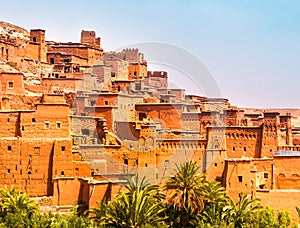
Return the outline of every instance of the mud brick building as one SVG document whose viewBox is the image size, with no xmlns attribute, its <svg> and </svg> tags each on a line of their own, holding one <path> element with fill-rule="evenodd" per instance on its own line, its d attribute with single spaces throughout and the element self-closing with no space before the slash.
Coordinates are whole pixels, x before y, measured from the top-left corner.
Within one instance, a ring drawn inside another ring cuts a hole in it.
<svg viewBox="0 0 300 228">
<path fill-rule="evenodd" d="M 185 94 L 185 89 L 168 89 L 168 73 L 161 71 L 148 71 L 145 56 L 136 49 L 125 49 L 119 52 L 103 52 L 100 40 L 94 31 L 82 31 L 79 43 L 63 43 L 46 40 L 46 31 L 42 29 L 28 30 L 0 21 L 0 186 L 14 186 L 37 198 L 41 204 L 58 210 L 62 207 L 71 206 L 77 201 L 95 207 L 97 201 L 110 198 L 120 190 L 120 185 L 126 183 L 126 176 L 135 174 L 144 175 L 153 183 L 160 183 L 173 172 L 174 166 L 192 158 L 199 163 L 209 179 L 215 179 L 221 182 L 233 199 L 237 199 L 239 193 L 244 192 L 260 198 L 263 203 L 278 209 L 289 209 L 296 218 L 294 208 L 300 198 L 300 123 L 299 116 L 279 110 L 242 109 L 231 105 L 227 99 Z"/>
</svg>

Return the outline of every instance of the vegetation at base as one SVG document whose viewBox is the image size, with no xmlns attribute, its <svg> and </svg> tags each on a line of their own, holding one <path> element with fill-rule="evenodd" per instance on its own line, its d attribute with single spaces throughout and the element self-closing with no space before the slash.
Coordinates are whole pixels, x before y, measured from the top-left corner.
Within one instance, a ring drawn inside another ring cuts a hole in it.
<svg viewBox="0 0 300 228">
<path fill-rule="evenodd" d="M 24 193 L 12 187 L 11 189 L 0 189 L 0 227 L 30 227 L 69 228 L 116 227 L 133 228 L 141 227 L 145 228 L 156 227 L 190 227 L 217 228 L 221 227 L 238 228 L 278 228 L 299 227 L 293 222 L 289 211 L 276 211 L 272 208 L 267 206 L 263 207 L 257 199 L 251 199 L 251 196 L 247 195 L 241 193 L 237 202 L 233 202 L 219 182 L 215 181 L 207 181 L 204 174 L 200 173 L 198 164 L 192 160 L 177 167 L 173 175 L 162 185 L 151 185 L 143 177 L 140 181 L 137 176 L 133 177 L 125 187 L 124 191 L 119 192 L 112 201 L 107 202 L 103 201 L 98 203 L 98 206 L 87 211 L 83 212 L 81 207 L 70 215 L 50 214 L 52 213 L 45 214 L 41 213 L 37 205 Z M 300 209 L 296 207 L 298 213 L 300 218 Z"/>
</svg>

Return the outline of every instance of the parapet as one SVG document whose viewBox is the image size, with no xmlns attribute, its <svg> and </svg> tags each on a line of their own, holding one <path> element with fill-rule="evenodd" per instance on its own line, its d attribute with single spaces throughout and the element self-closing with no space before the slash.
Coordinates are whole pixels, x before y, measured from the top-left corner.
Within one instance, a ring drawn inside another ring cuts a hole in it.
<svg viewBox="0 0 300 228">
<path fill-rule="evenodd" d="M 147 75 L 149 76 L 147 77 L 158 77 L 167 78 L 168 77 L 168 73 L 164 71 L 148 71 Z"/>
</svg>

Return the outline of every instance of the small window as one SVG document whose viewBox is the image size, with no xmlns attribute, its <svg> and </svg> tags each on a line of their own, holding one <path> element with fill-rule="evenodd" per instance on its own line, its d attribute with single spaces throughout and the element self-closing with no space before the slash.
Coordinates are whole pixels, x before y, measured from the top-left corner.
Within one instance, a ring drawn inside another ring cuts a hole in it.
<svg viewBox="0 0 300 228">
<path fill-rule="evenodd" d="M 7 118 L 7 122 L 10 122 L 10 118 Z"/>
<path fill-rule="evenodd" d="M 125 158 L 124 160 L 124 164 L 127 165 L 128 165 L 128 159 Z"/>
<path fill-rule="evenodd" d="M 32 123 L 35 123 L 36 121 L 36 119 L 34 118 L 32 118 Z"/>
<path fill-rule="evenodd" d="M 238 176 L 238 180 L 239 182 L 243 182 L 243 176 Z"/>
<path fill-rule="evenodd" d="M 13 88 L 14 86 L 13 82 L 8 82 L 8 88 Z"/>
<path fill-rule="evenodd" d="M 54 58 L 50 58 L 50 64 L 54 64 Z"/>
<path fill-rule="evenodd" d="M 11 148 L 13 147 L 9 146 L 8 145 L 7 150 L 11 151 L 13 149 Z"/>
<path fill-rule="evenodd" d="M 59 129 L 61 128 L 61 122 L 56 122 L 56 128 Z"/>
<path fill-rule="evenodd" d="M 264 173 L 264 178 L 267 179 L 268 179 L 268 173 Z"/>
<path fill-rule="evenodd" d="M 23 127 L 22 125 L 21 130 L 24 131 L 25 129 L 24 125 Z"/>
<path fill-rule="evenodd" d="M 219 165 L 216 163 L 214 163 L 214 166 L 217 167 Z"/>
<path fill-rule="evenodd" d="M 36 37 L 33 37 L 33 42 L 36 42 L 37 41 Z"/>
<path fill-rule="evenodd" d="M 61 149 L 61 151 L 65 151 L 65 146 L 62 146 Z"/>
<path fill-rule="evenodd" d="M 65 175 L 63 170 L 62 172 L 61 170 L 61 176 L 64 176 Z"/>
<path fill-rule="evenodd" d="M 233 146 L 232 151 L 235 152 L 235 147 L 234 148 Z"/>
<path fill-rule="evenodd" d="M 108 105 L 108 101 L 105 101 L 105 105 Z"/>
<path fill-rule="evenodd" d="M 246 147 L 244 147 L 244 152 L 246 152 Z"/>
<path fill-rule="evenodd" d="M 50 122 L 46 121 L 44 123 L 44 127 L 45 129 L 49 129 L 50 127 Z"/>
<path fill-rule="evenodd" d="M 40 147 L 34 147 L 34 155 L 35 155 L 39 156 L 40 154 Z"/>
<path fill-rule="evenodd" d="M 9 168 L 8 171 L 9 175 L 11 171 Z"/>
<path fill-rule="evenodd" d="M 95 106 L 96 105 L 96 101 L 91 101 L 91 106 Z"/>
<path fill-rule="evenodd" d="M 32 173 L 30 169 L 27 173 L 29 175 L 33 174 Z"/>
</svg>

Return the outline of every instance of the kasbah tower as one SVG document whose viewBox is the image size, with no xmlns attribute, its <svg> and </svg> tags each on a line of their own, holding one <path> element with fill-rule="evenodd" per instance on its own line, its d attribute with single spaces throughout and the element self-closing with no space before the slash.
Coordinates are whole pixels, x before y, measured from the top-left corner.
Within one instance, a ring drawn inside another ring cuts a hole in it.
<svg viewBox="0 0 300 228">
<path fill-rule="evenodd" d="M 232 198 L 236 200 L 241 192 L 260 198 L 263 204 L 267 204 L 277 209 L 289 210 L 296 219 L 295 207 L 300 198 L 300 123 L 297 110 L 274 110 L 242 109 L 231 105 L 227 99 L 186 94 L 184 89 L 168 89 L 168 72 L 147 70 L 147 61 L 138 49 L 125 49 L 119 52 L 105 52 L 101 47 L 101 40 L 94 31 L 81 31 L 81 42 L 72 42 L 46 41 L 46 30 L 40 29 L 27 30 L 5 22 L 0 22 L 0 168 L 0 187 L 13 186 L 24 191 L 39 202 L 40 207 L 58 211 L 72 206 L 77 202 L 84 203 L 91 207 L 101 200 L 112 198 L 126 182 L 127 177 L 136 173 L 147 176 L 152 183 L 159 183 L 172 174 L 174 166 L 190 159 L 197 161 L 209 180 L 219 180 Z"/>
</svg>

